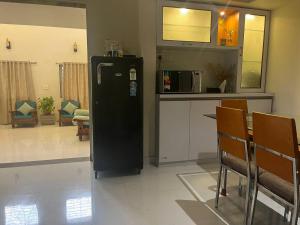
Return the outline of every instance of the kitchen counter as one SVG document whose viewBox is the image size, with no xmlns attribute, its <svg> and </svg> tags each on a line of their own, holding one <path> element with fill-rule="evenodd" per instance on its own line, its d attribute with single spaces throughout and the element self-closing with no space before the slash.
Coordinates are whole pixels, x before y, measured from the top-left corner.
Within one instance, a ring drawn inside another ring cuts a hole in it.
<svg viewBox="0 0 300 225">
<path fill-rule="evenodd" d="M 214 94 L 208 93 L 203 93 L 199 94 L 157 94 L 157 95 L 161 101 L 168 100 L 217 100 L 227 98 L 235 98 L 258 99 L 272 99 L 274 96 L 274 94 L 266 93 L 218 93 Z"/>
<path fill-rule="evenodd" d="M 211 114 L 215 114 L 217 106 L 221 106 L 221 99 L 231 98 L 233 99 L 242 98 L 247 99 L 249 113 L 256 112 L 271 113 L 274 95 L 266 93 L 241 93 L 231 94 L 227 93 L 211 94 L 156 94 L 156 161 L 158 165 L 165 163 L 203 159 L 211 159 L 217 157 L 217 140 L 216 121 L 203 115 Z"/>
</svg>

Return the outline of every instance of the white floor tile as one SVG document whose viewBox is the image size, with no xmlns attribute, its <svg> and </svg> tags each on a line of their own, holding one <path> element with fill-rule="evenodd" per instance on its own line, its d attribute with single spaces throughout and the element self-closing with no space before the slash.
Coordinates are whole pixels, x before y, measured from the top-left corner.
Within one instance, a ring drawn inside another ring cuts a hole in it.
<svg viewBox="0 0 300 225">
<path fill-rule="evenodd" d="M 177 203 L 176 200 L 195 200 L 194 198 L 177 177 L 177 173 L 204 171 L 194 163 L 163 166 L 158 168 L 151 166 L 146 166 L 141 175 L 136 175 L 117 177 L 105 177 L 95 181 L 90 162 L 82 162 L 80 163 L 73 163 L 49 165 L 0 169 L 0 224 L 6 225 L 23 224 L 61 225 L 65 224 L 112 225 L 191 225 L 195 224 L 187 215 Z"/>
<path fill-rule="evenodd" d="M 59 127 L 58 125 L 48 126 L 43 126 L 23 128 L 18 128 L 12 129 L 11 126 L 2 126 L 1 124 L 0 129 L 1 144 L 0 151 L 0 163 L 8 163 L 23 162 L 43 160 L 49 160 L 71 158 L 89 157 L 90 151 L 89 141 L 83 141 L 81 143 L 76 135 L 77 131 L 77 126 L 69 126 Z"/>
</svg>

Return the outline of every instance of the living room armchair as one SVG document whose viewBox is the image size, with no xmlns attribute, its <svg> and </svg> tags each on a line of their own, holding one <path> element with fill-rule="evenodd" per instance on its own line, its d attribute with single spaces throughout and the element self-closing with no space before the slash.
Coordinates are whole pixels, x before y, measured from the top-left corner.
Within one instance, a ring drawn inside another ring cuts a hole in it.
<svg viewBox="0 0 300 225">
<path fill-rule="evenodd" d="M 59 111 L 59 126 L 62 126 L 66 124 L 72 124 L 72 122 L 74 115 L 75 110 L 80 108 L 80 104 L 78 101 L 72 100 L 63 100 L 61 103 L 61 109 L 57 111 Z"/>
<path fill-rule="evenodd" d="M 15 128 L 17 124 L 18 125 L 30 125 L 34 126 L 38 124 L 37 109 L 37 105 L 35 101 L 29 100 L 23 100 L 21 101 L 16 101 L 15 106 L 15 111 L 11 111 L 11 120 L 12 128 Z"/>
</svg>

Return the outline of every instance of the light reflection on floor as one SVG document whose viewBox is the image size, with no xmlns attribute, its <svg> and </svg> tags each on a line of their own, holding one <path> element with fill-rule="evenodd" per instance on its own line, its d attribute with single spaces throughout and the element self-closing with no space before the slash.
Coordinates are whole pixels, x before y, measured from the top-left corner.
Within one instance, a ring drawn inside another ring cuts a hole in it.
<svg viewBox="0 0 300 225">
<path fill-rule="evenodd" d="M 92 213 L 92 209 L 91 198 L 89 195 L 89 197 L 85 197 L 72 199 L 68 199 L 66 202 L 66 216 L 68 221 L 70 222 L 83 221 L 87 221 L 91 220 Z"/>
<path fill-rule="evenodd" d="M 33 205 L 24 205 L 6 206 L 5 209 L 5 224 L 8 225 L 35 225 L 39 224 L 38 213 L 37 207 L 36 204 L 31 204 Z"/>
</svg>

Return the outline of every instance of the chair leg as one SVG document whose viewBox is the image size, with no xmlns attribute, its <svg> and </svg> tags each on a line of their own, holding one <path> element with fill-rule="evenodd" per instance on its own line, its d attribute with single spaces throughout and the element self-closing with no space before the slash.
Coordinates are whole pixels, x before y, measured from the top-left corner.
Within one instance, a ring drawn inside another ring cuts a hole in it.
<svg viewBox="0 0 300 225">
<path fill-rule="evenodd" d="M 296 203 L 294 207 L 291 219 L 291 224 L 293 225 L 297 225 L 298 217 L 298 204 Z"/>
<path fill-rule="evenodd" d="M 292 225 L 293 211 L 292 209 L 291 212 L 290 220 L 289 224 Z"/>
<path fill-rule="evenodd" d="M 226 191 L 227 185 L 227 169 L 224 168 L 223 170 L 224 174 L 223 175 L 224 177 L 223 182 L 223 186 L 221 191 L 221 195 L 224 196 L 228 195 L 227 194 L 227 189 Z"/>
<path fill-rule="evenodd" d="M 288 221 L 289 208 L 287 205 L 285 208 L 283 221 L 286 222 Z"/>
<path fill-rule="evenodd" d="M 248 218 L 249 213 L 249 209 L 250 195 L 251 181 L 250 176 L 247 180 L 246 194 L 245 205 L 245 224 L 247 224 L 247 221 L 249 217 Z"/>
<path fill-rule="evenodd" d="M 251 206 L 249 218 L 248 225 L 252 225 L 253 224 L 253 220 L 255 211 L 256 200 L 257 202 L 258 187 L 256 183 L 255 182 L 254 187 L 252 201 Z"/>
<path fill-rule="evenodd" d="M 215 208 L 218 208 L 218 204 L 220 192 L 221 181 L 222 173 L 222 166 L 220 166 L 218 177 L 217 184 L 216 196 L 215 201 Z"/>
<path fill-rule="evenodd" d="M 242 195 L 243 188 L 242 183 L 242 178 L 243 177 L 239 176 L 239 186 L 238 191 L 240 198 Z"/>
</svg>

